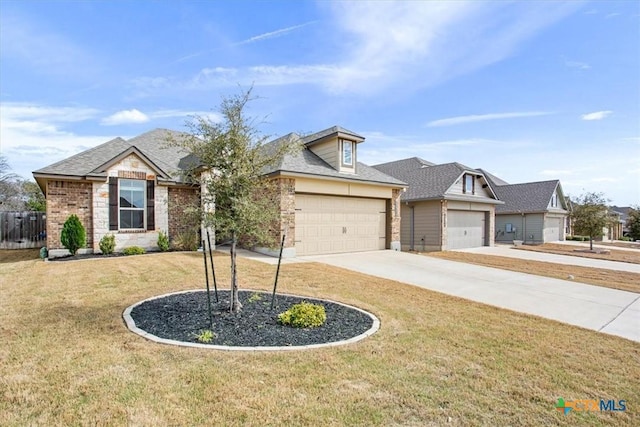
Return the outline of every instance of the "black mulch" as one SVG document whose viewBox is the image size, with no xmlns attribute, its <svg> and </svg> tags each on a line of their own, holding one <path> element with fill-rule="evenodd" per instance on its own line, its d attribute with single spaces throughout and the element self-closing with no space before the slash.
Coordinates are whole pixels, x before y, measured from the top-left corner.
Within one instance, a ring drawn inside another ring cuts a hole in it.
<svg viewBox="0 0 640 427">
<path fill-rule="evenodd" d="M 359 335 L 371 328 L 373 321 L 369 316 L 357 310 L 335 303 L 294 296 L 277 295 L 274 310 L 270 310 L 271 294 L 251 291 L 239 291 L 239 298 L 244 308 L 238 313 L 228 312 L 230 291 L 218 291 L 219 302 L 215 302 L 214 291 L 211 295 L 214 339 L 209 344 L 216 345 L 246 347 L 261 346 L 298 346 L 333 342 L 348 339 Z M 186 342 L 198 342 L 197 336 L 201 331 L 210 329 L 206 291 L 197 291 L 188 293 L 175 294 L 144 302 L 132 309 L 131 316 L 137 327 L 160 338 Z M 324 325 L 316 328 L 297 328 L 281 325 L 277 322 L 277 315 L 293 305 L 303 301 L 322 304 L 325 308 L 327 319 Z"/>
</svg>

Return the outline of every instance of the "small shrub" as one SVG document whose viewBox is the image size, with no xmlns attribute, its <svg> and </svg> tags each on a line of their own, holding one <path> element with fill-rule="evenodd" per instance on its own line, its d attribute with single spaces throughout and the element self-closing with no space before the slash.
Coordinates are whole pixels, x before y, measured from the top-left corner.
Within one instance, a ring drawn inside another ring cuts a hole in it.
<svg viewBox="0 0 640 427">
<path fill-rule="evenodd" d="M 158 237 L 157 244 L 160 250 L 160 251 L 164 252 L 168 251 L 170 247 L 168 235 L 164 231 L 160 231 Z"/>
<path fill-rule="evenodd" d="M 138 255 L 146 253 L 145 249 L 139 246 L 132 246 L 123 249 L 123 254 L 126 255 Z"/>
<path fill-rule="evenodd" d="M 72 255 L 76 254 L 78 250 L 86 245 L 86 233 L 84 228 L 76 214 L 72 214 L 64 223 L 61 233 L 61 243 Z"/>
<path fill-rule="evenodd" d="M 318 304 L 314 304 L 306 302 L 302 302 L 291 307 L 286 311 L 279 314 L 278 317 L 278 321 L 282 324 L 300 328 L 317 327 L 323 325 L 326 320 L 326 314 L 324 306 Z"/>
<path fill-rule="evenodd" d="M 204 343 L 210 343 L 217 336 L 210 330 L 202 330 L 198 335 L 197 333 L 196 338 L 199 342 Z"/>
<path fill-rule="evenodd" d="M 257 292 L 253 292 L 251 296 L 249 297 L 248 302 L 250 303 L 254 303 L 258 301 L 262 300 L 262 298 L 261 294 Z"/>
<path fill-rule="evenodd" d="M 174 249 L 182 251 L 193 251 L 197 250 L 200 244 L 198 240 L 198 236 L 197 232 L 193 230 L 183 232 L 179 233 L 173 238 L 173 245 Z"/>
<path fill-rule="evenodd" d="M 102 254 L 107 255 L 113 254 L 113 253 L 115 249 L 115 235 L 111 234 L 106 234 L 106 235 L 102 237 L 99 243 L 100 251 L 101 249 Z"/>
</svg>

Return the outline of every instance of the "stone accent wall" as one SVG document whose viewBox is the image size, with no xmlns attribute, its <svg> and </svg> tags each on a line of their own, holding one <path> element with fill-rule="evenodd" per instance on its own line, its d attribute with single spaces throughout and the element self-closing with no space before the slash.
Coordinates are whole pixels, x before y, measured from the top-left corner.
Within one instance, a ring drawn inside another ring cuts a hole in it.
<svg viewBox="0 0 640 427">
<path fill-rule="evenodd" d="M 191 227 L 199 228 L 200 224 L 198 218 L 189 218 L 192 214 L 188 213 L 189 208 L 195 208 L 199 206 L 200 202 L 200 197 L 199 190 L 194 187 L 169 187 L 167 200 L 168 224 L 168 234 L 171 239 L 181 233 L 185 232 Z"/>
<path fill-rule="evenodd" d="M 285 248 L 291 248 L 295 247 L 295 179 L 282 178 L 278 180 L 277 186 L 279 191 L 279 195 L 281 219 L 280 229 L 281 231 L 279 239 L 282 239 L 282 231 L 286 230 Z"/>
<path fill-rule="evenodd" d="M 50 249 L 64 249 L 60 241 L 61 232 L 64 224 L 70 215 L 76 214 L 79 218 L 87 233 L 87 247 L 91 248 L 94 242 L 92 230 L 93 230 L 92 209 L 92 184 L 88 182 L 62 181 L 48 181 L 46 189 L 47 209 L 47 247 Z"/>
<path fill-rule="evenodd" d="M 489 225 L 488 234 L 487 245 L 492 247 L 495 246 L 495 206 L 491 205 L 488 213 L 486 214 L 485 221 L 488 221 Z"/>
<path fill-rule="evenodd" d="M 402 193 L 402 189 L 392 189 L 392 199 L 387 200 L 386 209 L 386 245 L 387 249 L 400 250 L 401 217 L 401 207 L 400 198 Z"/>
</svg>

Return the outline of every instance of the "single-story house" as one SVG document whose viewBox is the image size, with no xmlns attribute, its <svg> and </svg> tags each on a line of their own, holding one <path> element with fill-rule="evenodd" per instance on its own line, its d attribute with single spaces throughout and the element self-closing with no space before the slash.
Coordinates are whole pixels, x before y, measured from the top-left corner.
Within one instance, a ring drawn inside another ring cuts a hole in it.
<svg viewBox="0 0 640 427">
<path fill-rule="evenodd" d="M 530 244 L 538 244 L 564 240 L 568 213 L 568 206 L 559 180 L 510 184 L 479 168 L 487 178 L 499 199 L 505 203 L 496 207 L 495 216 L 495 242 L 510 243 L 517 239 Z"/>
<path fill-rule="evenodd" d="M 450 163 L 438 165 L 414 157 L 373 166 L 378 170 L 407 183 L 409 187 L 401 196 L 401 241 L 403 250 L 435 251 L 486 246 L 494 246 L 494 210 L 502 203 L 493 191 L 483 173 L 459 163 Z"/>
<path fill-rule="evenodd" d="M 99 241 L 106 234 L 113 233 L 116 237 L 116 250 L 135 245 L 155 249 L 159 232 L 164 231 L 172 238 L 188 226 L 182 219 L 185 207 L 200 204 L 201 190 L 185 180 L 182 173 L 192 157 L 181 148 L 167 146 L 167 138 L 180 139 L 180 132 L 157 129 L 127 140 L 118 138 L 33 172 L 35 178 L 47 200 L 47 245 L 51 257 L 66 254 L 59 240 L 64 221 L 72 214 L 78 215 L 87 232 L 87 252 L 99 252 Z M 357 161 L 360 144 L 364 142 L 364 137 L 338 126 L 304 137 L 292 133 L 272 143 L 299 141 L 305 148 L 297 153 L 288 155 L 275 167 L 265 173 L 266 177 L 277 180 L 279 185 L 282 229 L 286 234 L 284 256 L 291 256 L 400 248 L 400 195 L 406 186 L 403 182 Z"/>
</svg>

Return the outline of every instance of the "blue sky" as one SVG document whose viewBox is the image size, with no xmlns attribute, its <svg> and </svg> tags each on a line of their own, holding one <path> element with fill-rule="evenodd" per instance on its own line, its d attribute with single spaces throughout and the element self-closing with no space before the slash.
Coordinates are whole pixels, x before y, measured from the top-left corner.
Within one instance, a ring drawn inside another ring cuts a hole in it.
<svg viewBox="0 0 640 427">
<path fill-rule="evenodd" d="M 128 138 L 159 127 L 185 131 L 185 121 L 195 114 L 217 119 L 216 110 L 222 98 L 253 86 L 258 99 L 250 105 L 250 115 L 267 118 L 259 130 L 274 137 L 291 132 L 315 132 L 337 124 L 367 137 L 359 149 L 359 161 L 373 164 L 415 156 L 437 163 L 457 162 L 483 168 L 511 183 L 560 179 L 566 194 L 578 195 L 585 191 L 601 191 L 617 205 L 640 204 L 640 1 L 567 2 L 551 1 L 414 1 L 410 2 L 248 1 L 221 2 L 189 1 L 0 1 L 0 149 L 16 173 L 30 179 L 30 172 L 117 136 Z"/>
</svg>

